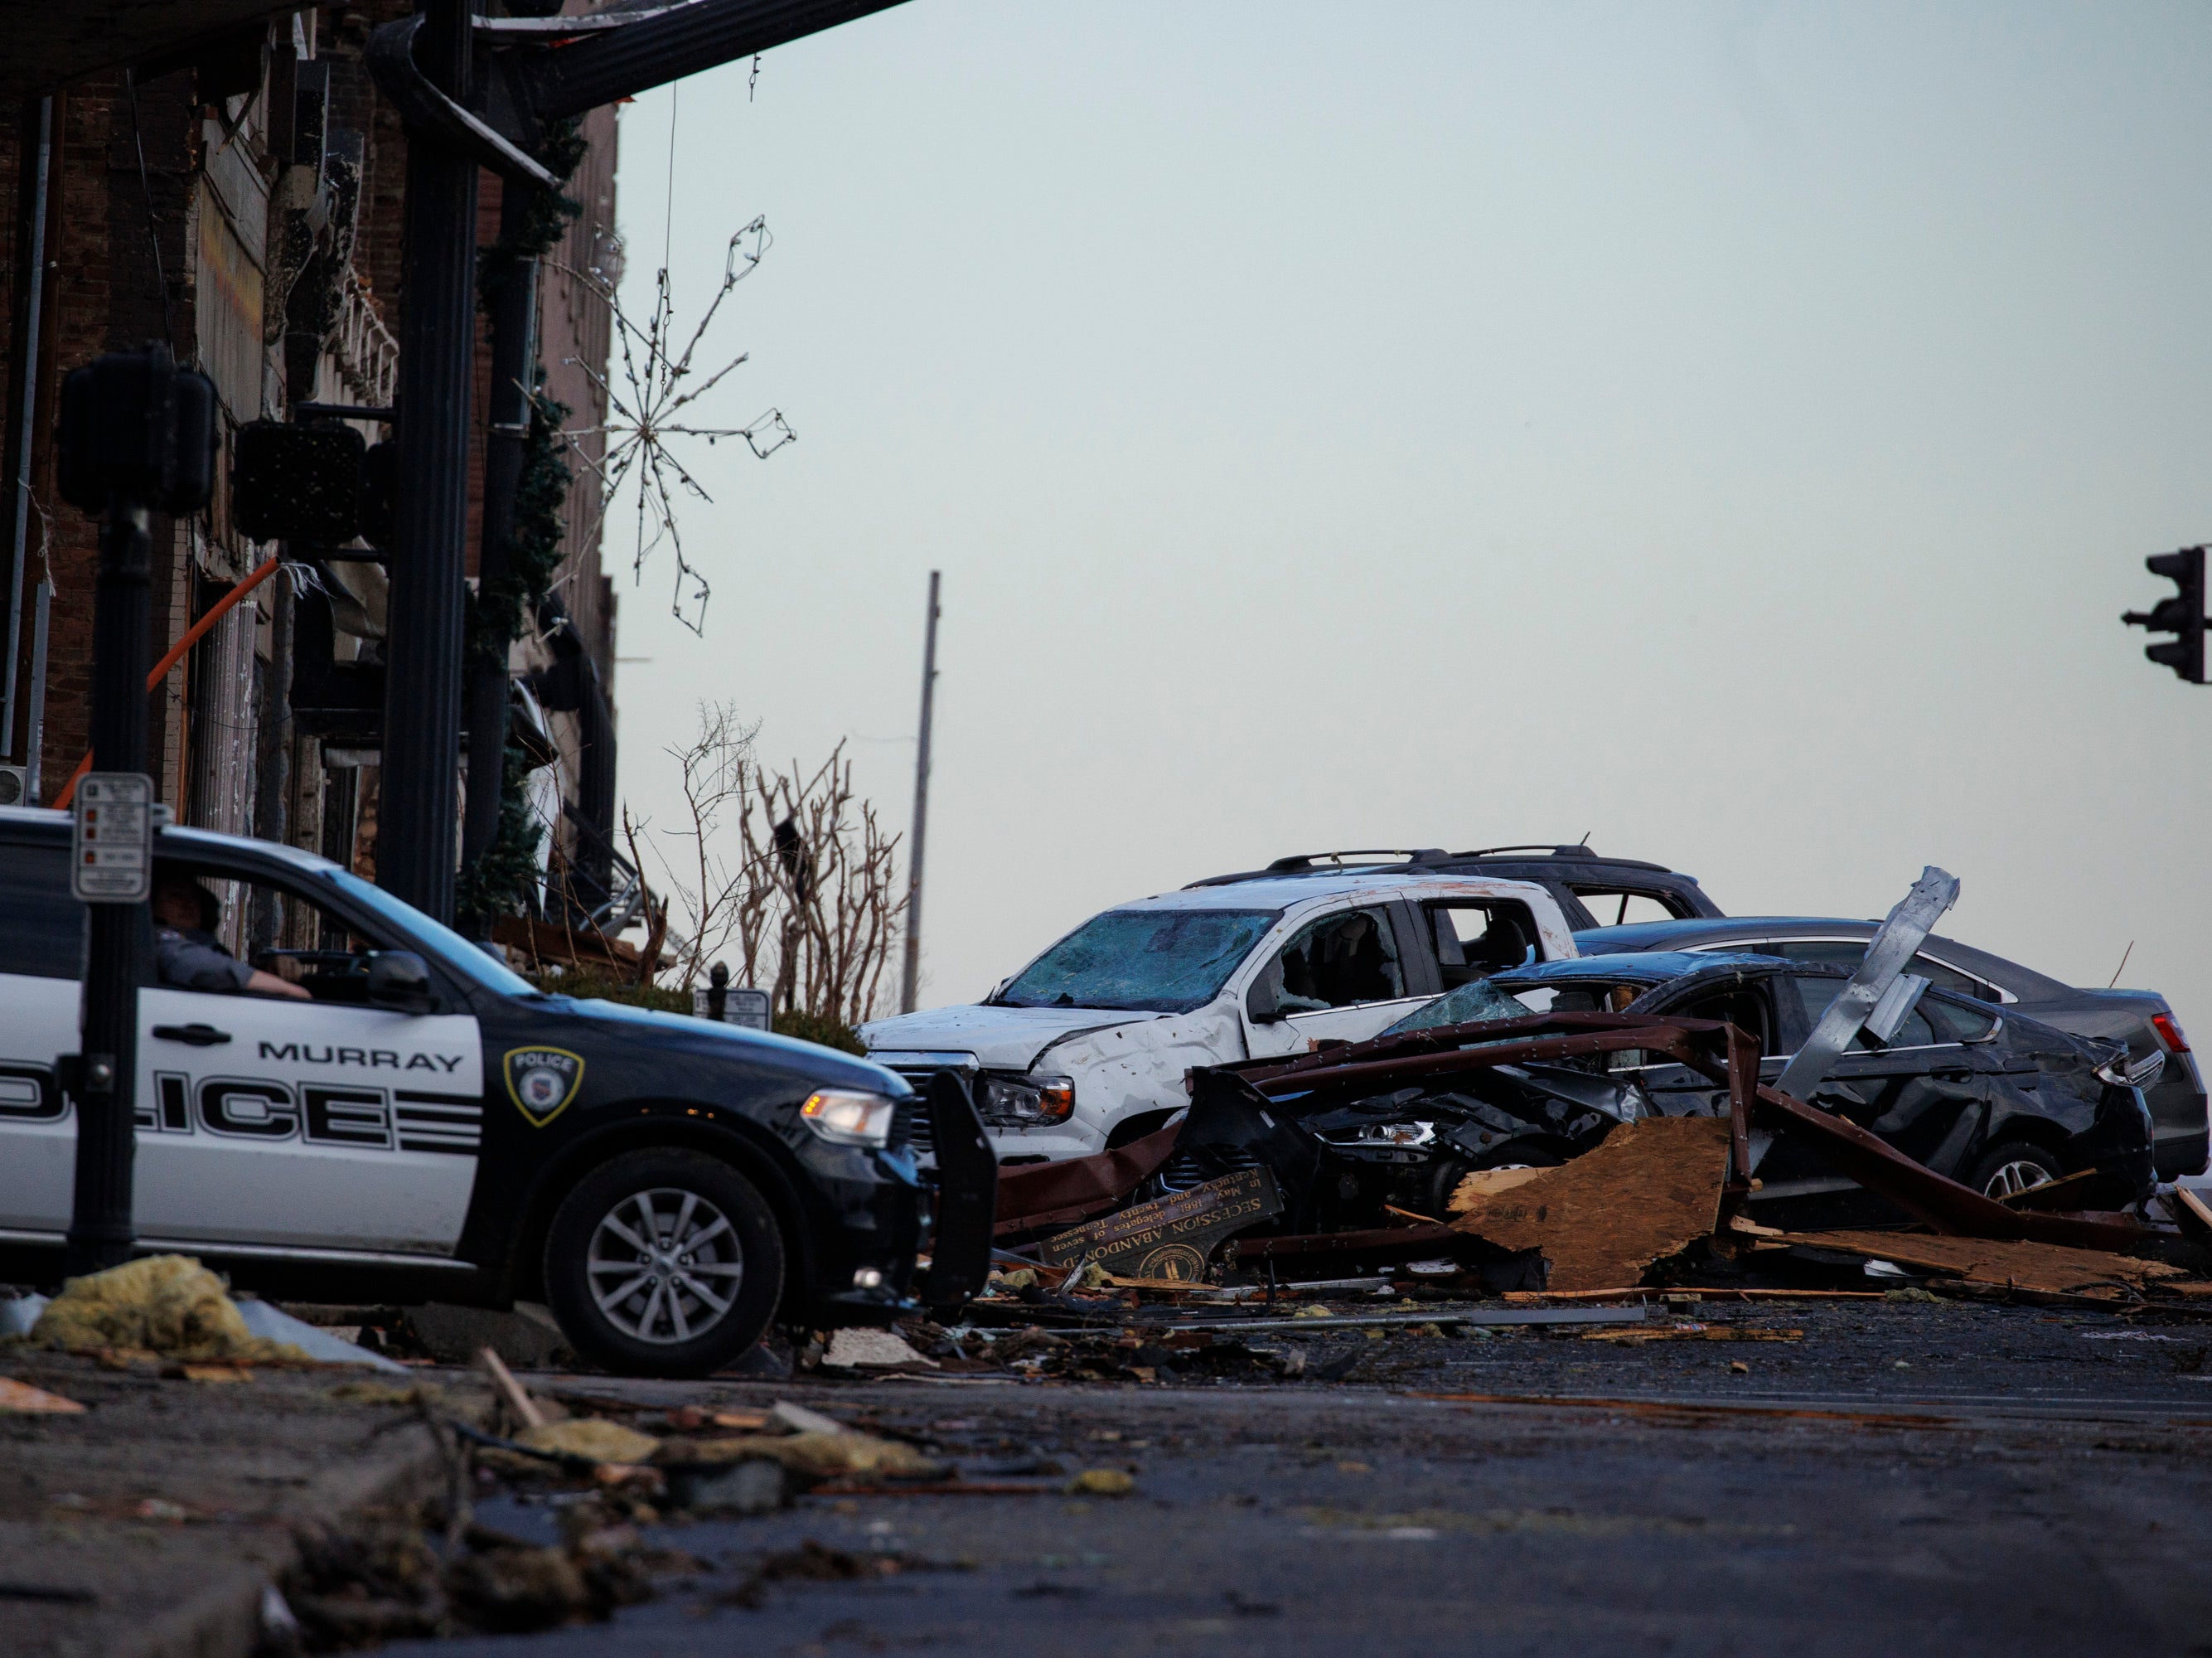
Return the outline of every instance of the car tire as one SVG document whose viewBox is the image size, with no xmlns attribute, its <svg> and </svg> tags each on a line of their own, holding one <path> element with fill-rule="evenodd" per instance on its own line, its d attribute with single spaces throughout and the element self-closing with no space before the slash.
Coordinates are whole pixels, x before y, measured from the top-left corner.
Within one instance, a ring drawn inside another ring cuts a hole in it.
<svg viewBox="0 0 2212 1658">
<path fill-rule="evenodd" d="M 2015 1140 L 1999 1143 L 1984 1154 L 1962 1179 L 1962 1183 L 1988 1197 L 1996 1198 L 2061 1179 L 2069 1172 L 2052 1152 L 2033 1143 Z"/>
<path fill-rule="evenodd" d="M 562 1200 L 549 1228 L 544 1262 L 548 1304 L 577 1352 L 617 1374 L 681 1378 L 705 1376 L 730 1365 L 766 1332 L 781 1298 L 786 1251 L 775 1216 L 755 1186 L 734 1168 L 713 1156 L 677 1149 L 652 1149 L 620 1155 L 586 1175 Z"/>
</svg>

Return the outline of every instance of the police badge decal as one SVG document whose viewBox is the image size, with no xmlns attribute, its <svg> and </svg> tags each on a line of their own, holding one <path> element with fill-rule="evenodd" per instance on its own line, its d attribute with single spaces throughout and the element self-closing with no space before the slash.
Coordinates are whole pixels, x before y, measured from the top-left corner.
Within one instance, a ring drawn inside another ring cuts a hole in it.
<svg viewBox="0 0 2212 1658">
<path fill-rule="evenodd" d="M 556 1118 L 579 1093 L 586 1064 L 582 1057 L 566 1050 L 542 1045 L 510 1050 L 504 1057 L 502 1069 L 509 1096 L 533 1126 L 542 1127 Z"/>
</svg>

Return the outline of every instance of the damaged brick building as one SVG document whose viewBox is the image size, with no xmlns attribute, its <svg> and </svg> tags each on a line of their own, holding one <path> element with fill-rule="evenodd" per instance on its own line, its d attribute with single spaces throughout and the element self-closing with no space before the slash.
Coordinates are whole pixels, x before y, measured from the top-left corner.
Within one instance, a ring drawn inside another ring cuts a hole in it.
<svg viewBox="0 0 2212 1658">
<path fill-rule="evenodd" d="M 88 7 L 15 10 L 0 136 L 0 349 L 5 355 L 0 569 L 10 570 L 0 648 L 0 803 L 54 804 L 87 750 L 96 526 L 58 498 L 52 431 L 61 378 L 100 353 L 161 341 L 216 384 L 225 448 L 215 503 L 192 520 L 156 521 L 152 643 L 160 658 L 244 584 L 252 583 L 149 692 L 149 765 L 161 799 L 184 824 L 289 841 L 373 875 L 376 856 L 386 571 L 373 546 L 287 551 L 281 569 L 252 582 L 280 547 L 247 537 L 234 521 L 228 481 L 232 436 L 255 420 L 344 419 L 313 408 L 377 411 L 349 421 L 371 446 L 389 438 L 399 375 L 406 134 L 363 64 L 371 31 L 411 9 L 398 0 L 276 10 L 262 0 L 184 0 L 162 7 L 100 0 Z M 600 569 L 597 446 L 611 317 L 591 281 L 618 277 L 613 110 L 583 116 L 566 193 L 578 210 L 535 268 L 543 393 L 533 440 L 574 476 L 547 509 L 559 541 L 510 653 L 512 735 L 527 815 L 541 826 L 530 901 L 558 917 L 587 913 L 607 899 L 612 881 L 614 595 Z M 491 350 L 479 317 L 471 472 L 470 574 L 478 549 Z M 502 184 L 488 171 L 478 180 L 478 246 L 499 241 Z M 246 944 L 249 917 L 228 914 L 234 944 Z"/>
</svg>

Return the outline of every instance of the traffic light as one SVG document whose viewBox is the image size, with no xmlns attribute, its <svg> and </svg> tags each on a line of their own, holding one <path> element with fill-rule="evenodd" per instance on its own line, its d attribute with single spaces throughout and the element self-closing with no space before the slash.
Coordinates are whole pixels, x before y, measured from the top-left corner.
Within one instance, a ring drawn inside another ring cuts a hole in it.
<svg viewBox="0 0 2212 1658">
<path fill-rule="evenodd" d="M 2148 557 L 2145 564 L 2152 573 L 2173 582 L 2179 591 L 2146 613 L 2129 612 L 2123 614 L 2124 624 L 2175 636 L 2171 642 L 2148 645 L 2144 653 L 2149 661 L 2171 667 L 2182 679 L 2194 684 L 2205 684 L 2206 582 L 2206 547 L 2200 546 Z"/>
</svg>

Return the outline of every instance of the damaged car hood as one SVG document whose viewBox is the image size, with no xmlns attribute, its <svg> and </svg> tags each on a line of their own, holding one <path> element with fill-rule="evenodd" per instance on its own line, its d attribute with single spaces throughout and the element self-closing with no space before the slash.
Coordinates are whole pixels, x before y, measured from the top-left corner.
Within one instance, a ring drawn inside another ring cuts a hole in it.
<svg viewBox="0 0 2212 1658">
<path fill-rule="evenodd" d="M 895 1052 L 970 1053 L 983 1067 L 1025 1071 L 1049 1048 L 1072 1037 L 1121 1026 L 1170 1018 L 1173 1015 L 1146 1011 L 1048 1008 L 1020 1008 L 966 1004 L 900 1015 L 865 1024 L 857 1033 L 872 1054 Z"/>
</svg>

